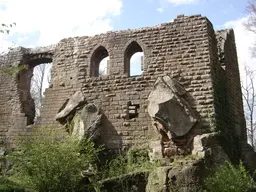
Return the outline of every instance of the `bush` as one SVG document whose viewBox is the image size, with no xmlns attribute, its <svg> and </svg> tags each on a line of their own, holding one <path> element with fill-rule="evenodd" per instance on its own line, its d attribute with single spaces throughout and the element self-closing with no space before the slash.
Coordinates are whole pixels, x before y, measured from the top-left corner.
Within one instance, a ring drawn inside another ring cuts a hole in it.
<svg viewBox="0 0 256 192">
<path fill-rule="evenodd" d="M 9 180 L 7 179 L 9 178 L 3 177 L 0 176 L 0 191 L 3 192 L 25 192 L 25 190 L 17 184 Z"/>
<path fill-rule="evenodd" d="M 219 192 L 247 192 L 252 190 L 255 189 L 255 184 L 252 178 L 248 172 L 246 170 L 241 161 L 240 160 L 240 164 L 237 166 L 232 165 L 230 162 L 226 162 L 226 164 L 222 166 L 217 169 L 214 175 L 206 179 L 205 186 L 206 184 L 207 191 L 214 192 L 218 191 Z"/>
<path fill-rule="evenodd" d="M 157 167 L 157 163 L 154 163 L 150 162 L 148 155 L 146 150 L 138 149 L 131 149 L 126 152 L 122 153 L 118 155 L 114 158 L 107 162 L 106 163 L 101 172 L 99 177 L 102 179 L 105 179 L 119 176 L 133 172 L 138 171 L 143 171 L 152 170 L 156 165 Z"/>
<path fill-rule="evenodd" d="M 82 171 L 89 170 L 91 166 L 96 160 L 99 150 L 95 148 L 93 142 L 85 138 L 80 142 L 76 139 L 62 132 L 63 131 L 52 128 L 41 128 L 39 129 L 35 129 L 32 133 L 33 137 L 28 138 L 21 140 L 20 149 L 8 155 L 10 160 L 15 163 L 13 168 L 14 174 L 10 179 L 25 188 L 41 192 L 42 191 L 79 191 L 83 177 Z"/>
</svg>

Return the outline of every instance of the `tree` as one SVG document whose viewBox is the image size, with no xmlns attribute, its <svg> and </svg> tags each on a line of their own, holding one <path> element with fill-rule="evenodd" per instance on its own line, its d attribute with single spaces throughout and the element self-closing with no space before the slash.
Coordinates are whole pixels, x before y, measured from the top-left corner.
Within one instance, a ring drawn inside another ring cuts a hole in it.
<svg viewBox="0 0 256 192">
<path fill-rule="evenodd" d="M 16 26 L 16 23 L 8 24 L 1 23 L 3 24 L 1 24 L 0 33 L 9 34 L 10 32 L 10 28 L 13 28 L 11 27 Z"/>
<path fill-rule="evenodd" d="M 35 110 L 36 112 L 35 117 L 36 119 L 40 117 L 41 113 L 42 103 L 44 95 L 44 89 L 50 82 L 50 73 L 51 65 L 49 64 L 40 64 L 34 68 L 32 80 L 31 78 L 31 86 L 30 91 L 31 95 L 34 100 L 35 106 Z"/>
<path fill-rule="evenodd" d="M 246 8 L 246 12 L 248 13 L 248 17 L 244 24 L 245 28 L 249 31 L 255 34 L 256 34 L 256 0 L 250 0 L 248 3 L 248 4 Z M 251 49 L 252 51 L 252 56 L 255 57 L 256 57 L 256 44 L 254 41 L 254 44 Z"/>
<path fill-rule="evenodd" d="M 255 71 L 250 68 L 247 66 L 245 66 L 245 78 L 243 83 L 242 84 L 242 89 L 244 102 L 245 114 L 246 121 L 247 127 L 247 133 L 249 141 L 249 142 L 256 151 L 256 143 L 255 139 L 256 135 L 256 124 L 255 117 L 256 119 L 255 112 L 256 99 L 255 80 Z M 248 15 L 246 22 L 244 24 L 245 28 L 256 35 L 256 0 L 249 0 L 248 4 L 246 8 L 246 13 L 247 11 Z M 252 51 L 252 57 L 256 57 L 256 45 L 255 42 L 251 49 Z"/>
<path fill-rule="evenodd" d="M 245 25 L 246 29 L 256 34 L 256 0 L 250 0 L 248 3 L 247 8 L 246 6 L 246 11 L 248 14 L 248 18 L 246 22 L 245 21 Z"/>
<path fill-rule="evenodd" d="M 8 49 L 0 52 L 0 73 L 3 73 L 12 76 L 13 74 L 17 74 L 19 71 L 24 69 L 25 67 L 25 65 L 16 67 L 12 66 L 5 66 L 7 58 L 5 54 L 13 48 L 9 47 L 8 48 Z M 0 23 L 0 33 L 7 35 L 9 35 L 10 31 L 11 28 L 17 25 L 15 24 L 17 23 L 7 24 L 2 23 L 1 25 Z"/>
<path fill-rule="evenodd" d="M 256 145 L 255 138 L 256 126 L 255 117 L 256 97 L 256 89 L 254 81 L 255 79 L 255 71 L 254 71 L 247 66 L 245 66 L 245 77 L 243 82 L 242 83 L 242 94 L 244 102 L 245 114 L 247 129 L 247 133 L 249 141 L 249 142 L 255 150 Z"/>
</svg>

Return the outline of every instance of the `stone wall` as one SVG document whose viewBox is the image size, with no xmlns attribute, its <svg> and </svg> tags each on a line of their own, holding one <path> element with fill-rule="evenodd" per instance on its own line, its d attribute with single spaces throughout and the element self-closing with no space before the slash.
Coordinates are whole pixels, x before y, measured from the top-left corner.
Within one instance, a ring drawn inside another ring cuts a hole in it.
<svg viewBox="0 0 256 192">
<path fill-rule="evenodd" d="M 241 143 L 246 143 L 247 141 L 243 104 L 241 88 L 239 71 L 237 57 L 234 33 L 235 32 L 231 29 L 216 31 L 217 47 L 217 51 L 215 47 L 214 51 L 218 52 L 218 56 L 219 60 L 217 66 L 213 67 L 213 76 L 215 80 L 214 85 L 214 95 L 216 120 L 216 128 L 220 133 L 220 140 L 223 147 L 226 153 L 232 158 L 236 159 L 241 158 Z M 231 149 L 230 146 L 234 146 Z"/>
<path fill-rule="evenodd" d="M 232 131 L 239 133 L 240 137 L 245 137 L 244 117 L 242 105 L 240 84 L 234 37 L 232 31 L 217 32 L 217 38 L 220 34 L 227 33 L 225 41 L 217 40 L 211 23 L 207 18 L 200 15 L 187 16 L 179 15 L 173 22 L 160 24 L 156 26 L 132 30 L 115 31 L 90 37 L 79 37 L 63 39 L 58 43 L 54 49 L 32 50 L 24 49 L 19 58 L 12 57 L 17 64 L 28 63 L 31 68 L 48 59 L 52 60 L 52 79 L 50 88 L 46 89 L 42 112 L 41 125 L 59 124 L 54 118 L 65 102 L 77 91 L 82 90 L 88 103 L 94 103 L 101 108 L 104 115 L 101 132 L 101 140 L 107 148 L 114 149 L 122 148 L 131 144 L 141 145 L 146 143 L 157 135 L 152 125 L 152 121 L 147 110 L 149 94 L 153 87 L 158 77 L 169 76 L 176 80 L 184 87 L 187 92 L 184 99 L 188 102 L 195 114 L 198 121 L 191 132 L 198 134 L 216 131 L 215 125 L 224 102 L 216 97 L 215 90 L 223 78 L 227 78 L 227 90 L 228 100 L 231 104 L 230 110 L 234 118 L 238 120 Z M 24 117 L 24 111 L 20 110 L 20 102 L 6 104 L 8 90 L 12 87 L 15 94 L 17 84 L 5 81 L 5 77 L 1 75 L 0 98 L 0 118 L 6 126 L 1 127 L 2 138 L 6 137 L 6 133 L 11 133 L 15 128 L 9 123 L 20 116 Z M 142 50 L 144 54 L 142 70 L 143 74 L 136 76 L 130 76 L 129 60 L 132 54 Z M 109 55 L 108 70 L 108 76 L 99 77 L 99 60 Z M 129 106 L 137 107 L 138 115 L 131 117 L 129 113 Z M 10 106 L 14 107 L 19 115 L 10 112 Z M 224 44 L 221 49 L 217 49 L 219 44 Z M 226 71 L 221 67 L 226 65 Z M 225 61 L 221 58 L 225 55 Z M 3 83 L 8 84 L 3 87 Z M 16 100 L 20 101 L 16 95 Z"/>
<path fill-rule="evenodd" d="M 226 85 L 226 92 L 225 90 L 227 101 L 227 106 L 224 107 L 230 107 L 230 119 L 234 125 L 237 135 L 242 139 L 246 139 L 246 130 L 240 128 L 245 126 L 245 122 L 244 115 L 242 95 L 240 81 L 239 69 L 238 65 L 236 49 L 234 33 L 235 32 L 231 29 L 224 30 L 218 31 L 216 33 L 218 41 L 218 50 L 219 60 L 221 68 L 220 69 L 222 72 L 219 71 L 222 83 L 224 81 Z"/>
<path fill-rule="evenodd" d="M 20 47 L 11 51 L 6 55 L 2 56 L 0 65 L 1 69 L 0 74 L 0 143 L 0 147 L 5 146 L 12 147 L 14 140 L 16 140 L 18 135 L 26 130 L 26 125 L 29 125 L 33 123 L 35 114 L 34 102 L 30 94 L 30 84 L 31 78 L 33 74 L 33 67 L 42 63 L 51 61 L 53 53 L 53 47 L 47 47 L 40 49 L 39 48 L 33 49 L 27 49 Z M 19 67 L 25 65 L 25 64 L 29 66 L 17 73 Z M 9 74 L 11 65 L 15 71 Z"/>
</svg>

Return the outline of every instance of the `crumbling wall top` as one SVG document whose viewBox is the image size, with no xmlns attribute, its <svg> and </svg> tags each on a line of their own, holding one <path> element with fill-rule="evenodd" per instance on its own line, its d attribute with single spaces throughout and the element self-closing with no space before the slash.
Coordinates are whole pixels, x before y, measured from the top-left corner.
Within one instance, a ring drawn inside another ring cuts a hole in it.
<svg viewBox="0 0 256 192">
<path fill-rule="evenodd" d="M 57 44 L 53 44 L 53 45 L 39 47 L 31 48 L 27 48 L 26 51 L 27 49 L 27 54 L 39 54 L 48 53 L 52 53 L 53 55 L 56 45 Z"/>
<path fill-rule="evenodd" d="M 231 34 L 235 33 L 234 32 L 232 28 L 227 29 L 219 30 L 215 31 L 216 37 L 216 38 L 218 41 L 218 47 L 220 50 L 224 50 L 225 43 L 228 35 Z"/>
</svg>

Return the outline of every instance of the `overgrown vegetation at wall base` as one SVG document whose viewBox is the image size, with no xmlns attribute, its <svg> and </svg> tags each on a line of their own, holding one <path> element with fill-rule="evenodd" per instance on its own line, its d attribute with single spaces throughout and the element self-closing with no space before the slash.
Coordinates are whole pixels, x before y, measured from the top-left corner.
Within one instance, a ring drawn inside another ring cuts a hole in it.
<svg viewBox="0 0 256 192">
<path fill-rule="evenodd" d="M 14 173 L 10 178 L 10 180 L 29 190 L 42 192 L 43 191 L 59 191 L 63 192 L 68 191 L 85 191 L 94 186 L 94 182 L 86 180 L 86 173 L 93 175 L 95 170 L 91 167 L 97 159 L 97 155 L 100 150 L 95 148 L 93 142 L 85 138 L 82 142 L 68 135 L 61 130 L 50 128 L 45 128 L 41 129 L 33 130 L 35 136 L 26 139 L 21 141 L 21 149 L 12 153 L 7 157 L 13 162 L 15 162 L 13 168 Z"/>
<path fill-rule="evenodd" d="M 25 189 L 20 186 L 17 184 L 11 181 L 7 178 L 2 176 L 0 176 L 0 192 L 25 192 Z"/>
<path fill-rule="evenodd" d="M 147 171 L 151 171 L 154 167 L 158 166 L 158 162 L 152 163 L 154 162 L 150 162 L 147 152 L 147 150 L 138 149 L 134 148 L 135 149 L 131 149 L 126 152 L 121 153 L 114 158 L 108 161 L 103 168 L 100 174 L 102 174 L 100 176 L 102 180 L 114 177 L 118 177 L 132 172 Z"/>
<path fill-rule="evenodd" d="M 141 171 L 150 171 L 158 164 L 149 162 L 147 150 L 131 149 L 126 152 L 121 153 L 114 158 L 113 157 L 103 165 L 99 165 L 98 158 L 100 150 L 102 152 L 102 147 L 96 148 L 91 140 L 84 138 L 80 141 L 62 130 L 48 127 L 49 128 L 33 128 L 31 132 L 32 137 L 24 136 L 20 136 L 20 145 L 19 149 L 12 152 L 7 155 L 7 160 L 14 163 L 9 177 L 2 177 L 3 182 L 1 184 L 4 191 L 13 191 L 14 189 L 9 184 L 11 183 L 16 185 L 18 190 L 45 192 L 59 191 L 63 192 L 68 191 L 99 191 L 101 185 L 104 180 L 115 177 L 121 177 L 127 174 Z M 118 179 L 118 183 L 123 182 L 122 179 Z"/>
<path fill-rule="evenodd" d="M 246 170 L 241 161 L 240 162 L 238 166 L 233 166 L 230 162 L 226 162 L 226 164 L 218 168 L 214 174 L 210 177 L 206 179 L 205 186 L 206 184 L 207 191 L 212 192 L 241 192 L 256 191 L 256 184 L 253 180 L 253 179 L 247 170 Z"/>
</svg>

